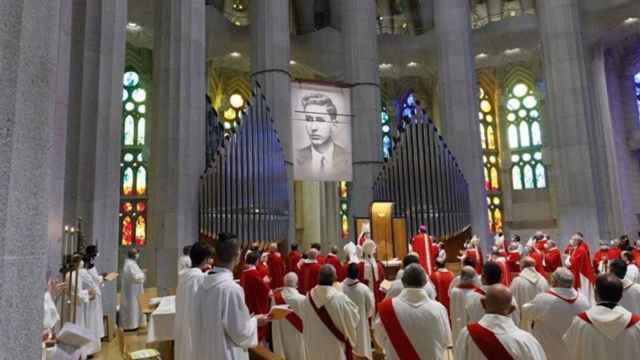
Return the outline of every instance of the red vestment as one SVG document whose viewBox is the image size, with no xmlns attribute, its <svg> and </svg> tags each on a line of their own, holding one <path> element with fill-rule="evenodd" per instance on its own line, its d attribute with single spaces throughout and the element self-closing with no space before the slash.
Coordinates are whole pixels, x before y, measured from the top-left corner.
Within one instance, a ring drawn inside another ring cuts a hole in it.
<svg viewBox="0 0 640 360">
<path fill-rule="evenodd" d="M 298 262 L 302 259 L 302 255 L 299 251 L 295 250 L 288 253 L 287 258 L 287 272 L 293 272 L 297 274 L 299 270 L 298 267 Z"/>
<path fill-rule="evenodd" d="M 517 251 L 512 251 L 514 252 L 509 252 L 507 256 L 507 266 L 509 270 L 512 274 L 518 273 L 522 270 L 520 268 L 520 264 L 521 254 Z"/>
<path fill-rule="evenodd" d="M 308 262 L 306 261 L 302 263 L 299 274 L 299 284 L 298 286 L 300 293 L 305 294 L 317 285 L 318 281 L 318 276 L 321 265 L 317 262 Z"/>
<path fill-rule="evenodd" d="M 574 275 L 574 288 L 579 289 L 581 288 L 581 282 L 580 275 L 582 275 L 588 279 L 591 284 L 595 284 L 595 276 L 593 268 L 590 259 L 589 250 L 586 244 L 583 241 L 579 246 L 575 247 L 570 259 L 570 269 Z"/>
<path fill-rule="evenodd" d="M 599 249 L 594 255 L 593 257 L 592 264 L 595 271 L 597 273 L 599 272 L 600 264 L 603 260 L 608 260 L 609 251 L 604 249 Z"/>
<path fill-rule="evenodd" d="M 322 255 L 318 255 L 316 259 L 317 261 L 320 265 L 324 265 L 326 262 L 326 257 Z"/>
<path fill-rule="evenodd" d="M 338 280 L 341 281 L 340 278 L 342 275 L 342 265 L 338 257 L 334 254 L 331 253 L 327 255 L 326 260 L 326 264 L 331 265 L 333 266 L 336 271 L 337 277 L 338 275 Z"/>
<path fill-rule="evenodd" d="M 447 311 L 449 312 L 450 303 L 449 290 L 450 285 L 454 278 L 454 274 L 446 269 L 439 269 L 431 274 L 430 278 L 436 290 L 437 294 L 437 300 L 446 307 Z"/>
<path fill-rule="evenodd" d="M 483 273 L 482 272 L 483 264 L 482 253 L 480 249 L 478 248 L 471 247 L 467 249 L 466 249 L 464 253 L 464 257 L 472 257 L 476 259 L 475 271 L 479 274 Z"/>
<path fill-rule="evenodd" d="M 263 276 L 257 271 L 255 267 L 251 266 L 244 270 L 240 278 L 240 286 L 244 289 L 245 297 L 245 302 L 251 314 L 268 314 L 270 310 L 270 296 L 269 298 L 270 288 L 263 280 Z M 268 326 L 263 326 L 258 329 L 258 335 L 261 340 L 266 338 Z"/>
<path fill-rule="evenodd" d="M 536 249 L 542 253 L 544 254 L 546 252 L 545 247 L 547 240 L 540 240 L 535 243 L 535 245 Z"/>
<path fill-rule="evenodd" d="M 431 237 L 423 233 L 419 233 L 414 236 L 411 242 L 411 246 L 413 251 L 419 255 L 420 263 L 424 270 L 426 271 L 427 275 L 430 275 L 435 267 L 435 258 L 433 255 L 433 246 Z M 437 251 L 436 256 L 437 258 Z"/>
<path fill-rule="evenodd" d="M 267 263 L 260 261 L 256 264 L 256 269 L 258 272 L 262 277 L 262 278 L 270 276 L 269 275 L 269 268 L 267 264 Z"/>
<path fill-rule="evenodd" d="M 535 249 L 529 253 L 528 256 L 535 260 L 535 264 L 536 263 L 535 267 L 536 271 L 545 277 L 547 276 L 545 271 L 543 254 Z"/>
<path fill-rule="evenodd" d="M 632 251 L 632 255 L 635 263 L 637 266 L 640 266 L 640 249 L 636 248 L 635 247 Z"/>
<path fill-rule="evenodd" d="M 562 265 L 562 259 L 560 251 L 557 247 L 548 250 L 544 256 L 545 262 L 545 271 L 550 274 L 554 272 L 556 269 Z"/>
<path fill-rule="evenodd" d="M 267 259 L 268 263 L 269 274 L 271 281 L 271 288 L 275 289 L 283 287 L 284 283 L 285 267 L 283 259 L 279 252 L 270 252 Z"/>
<path fill-rule="evenodd" d="M 376 304 L 384 299 L 385 295 L 380 289 L 380 285 L 385 278 L 385 274 L 383 265 L 380 261 L 376 261 L 377 269 L 377 278 L 374 271 L 372 278 L 374 278 L 373 291 Z M 365 273 L 365 261 L 361 261 L 359 264 L 359 271 L 358 278 L 360 282 L 368 286 L 369 286 L 369 282 L 366 278 Z"/>
<path fill-rule="evenodd" d="M 608 251 L 608 257 L 609 261 L 612 261 L 617 259 L 621 259 L 621 255 L 622 251 L 619 247 L 610 247 Z"/>
</svg>

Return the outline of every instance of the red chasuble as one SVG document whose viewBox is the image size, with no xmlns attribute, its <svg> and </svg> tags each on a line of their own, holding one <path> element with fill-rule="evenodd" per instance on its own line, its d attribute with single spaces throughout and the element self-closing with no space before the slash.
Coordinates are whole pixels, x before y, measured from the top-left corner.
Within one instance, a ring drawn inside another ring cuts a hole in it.
<svg viewBox="0 0 640 360">
<path fill-rule="evenodd" d="M 583 241 L 580 245 L 575 248 L 571 256 L 570 261 L 571 264 L 570 269 L 574 275 L 574 289 L 580 289 L 582 285 L 580 275 L 585 276 L 593 285 L 595 282 L 595 276 L 594 271 L 592 265 L 590 261 L 589 250 L 585 243 Z"/>
<path fill-rule="evenodd" d="M 476 259 L 476 262 L 475 269 L 478 274 L 482 274 L 483 262 L 482 254 L 479 248 L 469 248 L 465 250 L 464 255 L 466 257 L 472 257 Z"/>
<path fill-rule="evenodd" d="M 546 277 L 546 272 L 544 266 L 543 254 L 536 249 L 536 250 L 532 251 L 527 255 L 532 258 L 533 258 L 536 264 L 535 267 L 536 271 L 542 275 Z"/>
<path fill-rule="evenodd" d="M 435 259 L 432 255 L 432 249 L 433 245 L 430 237 L 423 233 L 419 233 L 412 238 L 411 244 L 412 250 L 419 255 L 421 265 L 429 276 L 435 267 Z"/>
<path fill-rule="evenodd" d="M 271 279 L 271 288 L 275 289 L 283 287 L 283 280 L 285 273 L 285 267 L 283 259 L 279 252 L 270 252 L 268 256 L 268 263 L 269 275 Z"/>
<path fill-rule="evenodd" d="M 288 260 L 287 261 L 287 272 L 293 272 L 297 274 L 298 274 L 299 270 L 297 266 L 299 261 L 302 257 L 302 254 L 298 251 L 291 251 L 287 256 Z"/>
<path fill-rule="evenodd" d="M 619 247 L 610 247 L 608 251 L 608 257 L 609 261 L 612 261 L 617 259 L 621 259 L 621 255 L 622 251 Z"/>
<path fill-rule="evenodd" d="M 381 322 L 394 349 L 399 358 L 405 360 L 420 360 L 420 357 L 414 347 L 401 325 L 396 315 L 393 305 L 393 299 L 386 299 L 378 305 L 378 310 Z"/>
<path fill-rule="evenodd" d="M 454 278 L 454 274 L 449 271 L 442 271 L 438 270 L 431 274 L 430 278 L 436 290 L 437 294 L 437 300 L 446 307 L 448 313 L 450 309 L 450 304 L 449 289 L 450 285 Z"/>
<path fill-rule="evenodd" d="M 240 286 L 244 289 L 245 297 L 245 302 L 251 314 L 268 314 L 270 310 L 269 297 L 270 288 L 263 280 L 263 276 L 257 271 L 255 267 L 250 267 L 242 272 L 240 279 Z M 266 338 L 268 327 L 264 326 L 258 329 L 258 335 L 261 340 Z"/>
<path fill-rule="evenodd" d="M 385 294 L 379 289 L 381 284 L 385 277 L 384 267 L 380 261 L 376 261 L 378 275 L 379 276 L 375 277 L 375 273 L 373 274 L 374 280 L 373 289 L 375 301 L 377 304 L 385 298 Z M 365 285 L 369 286 L 369 282 L 365 276 L 365 262 L 361 261 L 359 264 L 358 280 Z"/>
<path fill-rule="evenodd" d="M 317 261 L 320 265 L 324 265 L 326 262 L 326 257 L 322 255 L 318 255 L 316 259 Z"/>
<path fill-rule="evenodd" d="M 545 271 L 550 274 L 554 272 L 556 269 L 562 265 L 562 260 L 560 251 L 557 247 L 552 249 L 548 250 L 544 256 L 545 262 Z"/>
<path fill-rule="evenodd" d="M 521 271 L 519 261 L 520 263 L 521 256 L 519 252 L 517 251 L 513 251 L 508 253 L 507 258 L 507 265 L 509 269 L 512 274 L 516 274 L 520 272 Z"/>
<path fill-rule="evenodd" d="M 540 240 L 535 243 L 535 245 L 536 249 L 542 253 L 544 254 L 546 252 L 545 247 L 547 240 Z"/>
<path fill-rule="evenodd" d="M 490 330 L 477 323 L 468 324 L 467 328 L 470 336 L 480 350 L 487 359 L 496 360 L 514 360 L 514 359 L 494 333 Z"/>
<path fill-rule="evenodd" d="M 290 312 L 286 317 L 286 319 L 298 332 L 303 333 L 303 322 L 301 318 L 293 312 Z M 276 305 L 288 305 L 284 299 L 281 291 L 274 292 L 274 301 Z"/>
<path fill-rule="evenodd" d="M 512 279 L 512 275 L 507 265 L 507 264 L 506 260 L 496 260 L 495 263 L 500 267 L 501 271 L 501 277 L 500 281 L 504 286 L 509 287 L 511 283 Z"/>
<path fill-rule="evenodd" d="M 336 271 L 337 276 L 339 281 L 343 280 L 339 278 L 342 276 L 342 267 L 341 263 L 339 259 L 336 255 L 332 254 L 329 254 L 326 258 L 326 264 L 331 265 L 333 266 Z"/>
<path fill-rule="evenodd" d="M 303 295 L 309 291 L 317 285 L 319 272 L 321 265 L 316 262 L 303 262 L 300 269 L 299 276 L 299 290 Z"/>
<path fill-rule="evenodd" d="M 608 248 L 607 250 L 603 249 L 600 249 L 594 254 L 593 259 L 593 267 L 597 274 L 598 271 L 599 273 L 600 263 L 605 260 L 608 260 Z"/>
</svg>

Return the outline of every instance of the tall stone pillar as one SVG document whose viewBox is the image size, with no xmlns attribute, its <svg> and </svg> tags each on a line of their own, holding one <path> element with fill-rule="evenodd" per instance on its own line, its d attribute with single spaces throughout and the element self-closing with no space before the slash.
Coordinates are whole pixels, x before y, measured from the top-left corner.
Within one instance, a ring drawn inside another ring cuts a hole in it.
<svg viewBox="0 0 640 360">
<path fill-rule="evenodd" d="M 544 69 L 547 92 L 545 125 L 552 131 L 546 133 L 554 167 L 550 169 L 552 190 L 554 190 L 560 236 L 560 240 L 566 241 L 574 231 L 582 231 L 593 246 L 599 238 L 598 191 L 593 177 L 597 175 L 593 145 L 594 132 L 589 97 L 589 86 L 586 73 L 584 45 L 582 34 L 579 4 L 578 0 L 538 0 L 537 6 L 544 57 Z"/>
<path fill-rule="evenodd" d="M 41 336 L 43 312 L 43 295 L 46 288 L 45 276 L 47 260 L 47 245 L 49 213 L 49 154 L 55 108 L 58 52 L 60 0 L 13 0 L 2 2 L 0 13 L 0 77 L 2 85 L 0 89 L 0 315 L 0 359 L 36 359 L 41 357 Z"/>
<path fill-rule="evenodd" d="M 445 140 L 460 165 L 469 186 L 472 231 L 482 239 L 488 239 L 489 232 L 486 197 L 483 175 L 482 153 L 478 123 L 478 102 L 474 60 L 474 51 L 471 39 L 470 8 L 469 0 L 434 0 L 434 14 L 438 53 L 439 103 L 440 120 Z"/>
<path fill-rule="evenodd" d="M 159 0 L 154 2 L 154 75 L 153 114 L 154 124 L 151 128 L 149 210 L 150 235 L 149 240 L 156 244 L 157 286 L 160 292 L 176 286 L 177 270 L 177 257 L 183 246 L 193 243 L 198 240 L 198 214 L 199 178 L 204 170 L 205 98 L 205 3 L 200 0 Z"/>
<path fill-rule="evenodd" d="M 380 120 L 380 111 L 381 103 L 379 83 L 376 4 L 375 0 L 343 0 L 341 13 L 342 25 L 344 60 L 344 81 L 352 86 L 351 102 L 353 115 L 352 122 L 352 149 L 353 175 L 351 201 L 351 217 L 369 217 L 369 205 L 373 199 L 373 188 L 374 182 L 382 165 L 382 157 Z"/>
<path fill-rule="evenodd" d="M 256 81 L 260 83 L 268 102 L 278 135 L 283 146 L 288 179 L 289 179 L 289 224 L 288 241 L 293 242 L 295 238 L 295 206 L 293 192 L 293 156 L 290 111 L 291 75 L 289 71 L 290 49 L 289 0 L 272 0 L 268 1 L 253 1 L 250 8 L 251 56 L 251 82 Z"/>
</svg>

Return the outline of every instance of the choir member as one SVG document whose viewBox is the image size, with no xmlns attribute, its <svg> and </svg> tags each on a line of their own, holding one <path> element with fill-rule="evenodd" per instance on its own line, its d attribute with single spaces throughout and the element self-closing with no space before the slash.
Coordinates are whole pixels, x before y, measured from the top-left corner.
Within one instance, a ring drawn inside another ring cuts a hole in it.
<svg viewBox="0 0 640 360">
<path fill-rule="evenodd" d="M 384 294 L 380 289 L 380 285 L 385 278 L 385 272 L 382 263 L 375 258 L 375 254 L 377 249 L 377 246 L 373 240 L 366 240 L 363 246 L 364 259 L 359 264 L 359 280 L 371 290 L 375 297 L 376 303 L 380 302 L 384 298 Z"/>
<path fill-rule="evenodd" d="M 248 349 L 258 345 L 258 326 L 268 325 L 269 316 L 260 314 L 251 316 L 245 302 L 244 291 L 233 279 L 233 270 L 239 262 L 241 254 L 239 246 L 235 235 L 223 233 L 218 236 L 215 246 L 215 266 L 202 282 L 196 293 L 193 305 L 194 319 L 192 323 L 191 332 L 193 339 L 194 353 L 201 359 L 224 359 L 245 360 L 249 359 Z"/>
<path fill-rule="evenodd" d="M 557 246 L 556 242 L 552 240 L 548 240 L 545 245 L 544 260 L 544 268 L 546 273 L 549 274 L 553 273 L 554 271 L 562 265 L 562 256 L 560 251 Z"/>
<path fill-rule="evenodd" d="M 482 280 L 482 287 L 474 289 L 472 293 L 468 295 L 465 307 L 465 323 L 468 324 L 479 321 L 485 314 L 485 309 L 482 302 L 489 287 L 500 283 L 501 275 L 502 272 L 500 266 L 494 262 L 489 261 L 483 265 Z M 519 324 L 520 319 L 519 310 L 515 300 L 509 291 L 509 296 L 512 300 L 515 311 L 509 312 L 514 324 Z"/>
<path fill-rule="evenodd" d="M 609 258 L 609 242 L 602 240 L 599 244 L 599 249 L 594 253 L 592 263 L 593 261 L 593 267 L 597 273 L 605 273 L 609 271 L 608 266 L 610 261 Z"/>
<path fill-rule="evenodd" d="M 432 246 L 433 246 L 432 239 L 427 233 L 427 229 L 425 225 L 420 225 L 418 232 L 412 239 L 410 245 L 410 252 L 413 252 L 419 255 L 421 265 L 429 276 L 435 267 L 435 257 L 433 257 L 433 253 Z"/>
<path fill-rule="evenodd" d="M 635 314 L 640 314 L 640 285 L 639 285 L 625 278 L 628 271 L 628 265 L 622 260 L 618 259 L 611 262 L 610 265 L 610 272 L 616 276 L 617 278 L 621 280 L 623 288 L 622 297 L 619 302 L 618 305 Z"/>
<path fill-rule="evenodd" d="M 446 310 L 443 305 L 429 298 L 423 290 L 428 278 L 420 264 L 412 264 L 405 268 L 402 277 L 403 289 L 400 295 L 392 299 L 386 299 L 379 305 L 378 316 L 373 325 L 375 337 L 386 353 L 386 359 L 392 360 L 409 359 L 443 359 L 451 334 Z"/>
<path fill-rule="evenodd" d="M 304 337 L 307 360 L 324 360 L 328 359 L 345 360 L 352 358 L 352 350 L 357 338 L 356 330 L 360 320 L 358 307 L 344 294 L 337 290 L 333 285 L 337 278 L 333 266 L 325 265 L 320 268 L 317 280 L 318 284 L 307 295 L 302 307 L 301 316 L 304 326 Z"/>
<path fill-rule="evenodd" d="M 353 353 L 361 358 L 372 359 L 372 354 L 370 330 L 370 318 L 375 314 L 375 302 L 373 293 L 369 288 L 358 280 L 359 271 L 359 267 L 357 263 L 352 263 L 347 266 L 346 278 L 342 283 L 342 292 L 359 308 L 359 320 L 357 328 L 357 338 L 353 349 Z"/>
<path fill-rule="evenodd" d="M 130 249 L 127 254 L 127 259 L 125 259 L 121 278 L 121 293 L 120 316 L 120 326 L 125 330 L 134 330 L 145 324 L 146 320 L 144 315 L 141 310 L 138 302 L 138 298 L 144 291 L 145 273 L 136 262 L 139 258 L 139 254 L 137 249 Z"/>
<path fill-rule="evenodd" d="M 321 266 L 316 259 L 318 255 L 318 250 L 311 248 L 307 253 L 308 258 L 301 261 L 299 273 L 299 290 L 302 294 L 306 294 L 310 290 L 317 285 L 318 278 L 318 274 Z"/>
<path fill-rule="evenodd" d="M 454 345 L 461 330 L 467 324 L 465 320 L 465 307 L 468 295 L 472 293 L 479 286 L 478 281 L 478 277 L 473 267 L 469 266 L 464 266 L 461 270 L 459 277 L 459 283 L 451 289 L 449 293 L 450 299 L 450 316 L 452 331 L 452 338 Z"/>
<path fill-rule="evenodd" d="M 480 320 L 466 326 L 460 334 L 455 346 L 456 360 L 510 359 L 525 360 L 546 360 L 545 352 L 539 342 L 529 333 L 518 328 L 510 315 L 516 311 L 511 294 L 508 288 L 501 284 L 497 284 L 487 288 L 486 295 L 482 300 L 482 305 L 486 312 Z"/>
<path fill-rule="evenodd" d="M 271 322 L 272 337 L 274 353 L 286 359 L 304 360 L 306 359 L 304 338 L 303 337 L 304 325 L 300 316 L 305 297 L 298 292 L 298 275 L 294 272 L 289 272 L 284 277 L 284 287 L 279 289 L 274 290 L 272 306 L 287 306 L 292 312 L 284 319 Z"/>
<path fill-rule="evenodd" d="M 178 274 L 183 270 L 191 268 L 192 265 L 190 257 L 190 251 L 192 246 L 188 245 L 183 247 L 181 256 L 179 256 L 177 265 L 178 273 Z"/>
<path fill-rule="evenodd" d="M 524 305 L 521 310 L 522 317 L 526 327 L 532 327 L 532 333 L 538 340 L 544 349 L 548 359 L 567 359 L 569 354 L 561 338 L 569 327 L 576 315 L 589 309 L 590 305 L 585 297 L 573 288 L 573 273 L 565 268 L 558 268 L 551 274 L 551 289 L 538 295 L 530 302 Z"/>
<path fill-rule="evenodd" d="M 320 265 L 324 265 L 326 261 L 326 257 L 322 255 L 322 247 L 320 243 L 315 243 L 311 245 L 311 249 L 315 249 L 317 251 L 317 255 L 316 259 L 317 261 Z"/>
<path fill-rule="evenodd" d="M 525 304 L 531 301 L 539 294 L 547 291 L 549 287 L 547 280 L 539 273 L 535 269 L 535 261 L 529 257 L 525 257 L 521 263 L 522 270 L 512 283 L 510 289 L 517 305 L 518 309 L 522 309 Z M 521 320 L 520 327 L 525 330 L 529 330 L 528 326 Z"/>
<path fill-rule="evenodd" d="M 299 270 L 298 265 L 298 264 L 302 258 L 302 255 L 298 249 L 298 245 L 296 244 L 292 244 L 291 249 L 288 255 L 287 256 L 287 272 L 294 272 L 297 274 Z"/>
<path fill-rule="evenodd" d="M 174 358 L 184 360 L 195 360 L 200 358 L 194 351 L 191 327 L 194 320 L 195 313 L 193 307 L 194 301 L 198 288 L 206 276 L 206 271 L 209 267 L 209 261 L 213 256 L 213 248 L 209 245 L 203 242 L 198 242 L 192 246 L 189 246 L 189 263 L 192 267 L 185 269 L 179 273 L 175 300 L 176 314 L 175 312 L 174 331 L 175 337 Z"/>
<path fill-rule="evenodd" d="M 265 276 L 258 271 L 256 265 L 258 262 L 259 253 L 255 252 L 250 252 L 246 258 L 246 262 L 247 268 L 244 269 L 240 278 L 240 285 L 244 291 L 246 304 L 249 310 L 253 314 L 261 314 L 265 315 L 269 313 L 270 307 L 269 292 L 270 294 L 269 280 L 268 276 Z M 267 327 L 259 327 L 259 340 L 261 341 L 266 340 L 267 331 Z"/>
<path fill-rule="evenodd" d="M 625 278 L 631 282 L 638 284 L 640 284 L 640 271 L 637 265 L 634 263 L 633 256 L 630 251 L 623 251 L 621 254 L 621 258 L 627 265 L 627 270 Z"/>
<path fill-rule="evenodd" d="M 387 291 L 385 297 L 388 298 L 393 298 L 398 296 L 403 291 L 404 286 L 401 280 L 403 275 L 404 270 L 400 270 L 396 275 L 395 280 L 391 282 L 391 286 Z M 424 289 L 430 299 L 435 300 L 437 296 L 435 288 L 428 277 L 425 285 Z M 403 269 L 407 267 L 412 264 L 420 264 L 418 256 L 414 254 L 408 254 L 403 259 Z"/>
<path fill-rule="evenodd" d="M 269 272 L 270 284 L 271 288 L 275 289 L 283 287 L 283 280 L 285 273 L 285 266 L 284 261 L 282 256 L 278 250 L 278 245 L 275 243 L 271 243 L 269 247 L 269 251 L 267 255 L 267 263 Z"/>
<path fill-rule="evenodd" d="M 430 277 L 431 282 L 435 288 L 437 296 L 436 298 L 440 303 L 444 305 L 449 313 L 450 305 L 449 288 L 454 278 L 454 274 L 446 268 L 446 264 L 442 261 L 436 261 L 437 270 L 432 273 Z"/>
<path fill-rule="evenodd" d="M 583 238 L 581 233 L 574 234 L 570 240 L 571 254 L 567 261 L 567 267 L 574 273 L 574 287 L 580 292 L 592 303 L 594 298 L 593 287 L 595 280 L 595 275 L 590 260 L 591 259 L 589 249 Z"/>
<path fill-rule="evenodd" d="M 326 260 L 326 264 L 334 266 L 335 269 L 338 276 L 339 281 L 340 281 L 344 280 L 344 276 L 345 276 L 343 271 L 341 262 L 339 256 L 338 258 L 339 250 L 337 246 L 333 246 L 330 252 L 327 256 L 325 262 Z"/>
<path fill-rule="evenodd" d="M 600 274 L 596 280 L 595 289 L 596 305 L 589 310 L 576 316 L 563 338 L 570 355 L 569 360 L 634 359 L 640 354 L 640 316 L 632 313 L 617 304 L 623 296 L 623 284 L 614 274 Z"/>
</svg>

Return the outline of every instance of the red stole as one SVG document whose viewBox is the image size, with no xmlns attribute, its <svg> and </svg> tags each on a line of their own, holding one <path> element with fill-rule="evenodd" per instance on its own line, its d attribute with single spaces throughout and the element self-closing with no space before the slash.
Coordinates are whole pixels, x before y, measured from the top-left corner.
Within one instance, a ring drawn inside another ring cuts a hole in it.
<svg viewBox="0 0 640 360">
<path fill-rule="evenodd" d="M 421 265 L 428 275 L 430 275 L 432 271 L 434 261 L 433 261 L 431 252 L 432 246 L 431 238 L 425 234 L 422 233 L 415 235 L 411 242 L 412 250 L 418 254 Z"/>
<path fill-rule="evenodd" d="M 286 317 L 286 318 L 293 327 L 297 329 L 298 332 L 303 333 L 303 323 L 301 318 L 293 312 L 290 312 Z M 281 291 L 278 291 L 274 293 L 274 300 L 276 305 L 286 305 L 286 303 L 284 299 Z"/>
<path fill-rule="evenodd" d="M 573 299 L 568 299 L 563 297 L 551 290 L 548 290 L 547 293 L 560 299 L 566 302 L 566 303 L 573 304 L 577 300 L 579 296 L 575 296 L 577 297 Z"/>
<path fill-rule="evenodd" d="M 413 346 L 410 340 L 404 331 L 399 321 L 393 308 L 393 303 L 392 299 L 387 299 L 377 305 L 380 319 L 393 346 L 400 359 L 407 360 L 420 360 L 420 357 Z"/>
<path fill-rule="evenodd" d="M 338 341 L 342 342 L 345 346 L 345 355 L 347 360 L 353 360 L 352 346 L 349 340 L 337 327 L 331 318 L 327 311 L 325 307 L 318 308 L 313 300 L 310 291 L 307 296 L 312 307 L 320 319 L 330 332 L 335 336 Z"/>
<path fill-rule="evenodd" d="M 627 329 L 632 327 L 637 324 L 640 320 L 640 315 L 636 314 L 632 314 L 632 315 L 629 322 L 626 327 Z M 584 312 L 577 315 L 577 316 L 584 321 L 590 324 L 592 324 L 592 322 L 589 318 L 586 312 Z"/>
<path fill-rule="evenodd" d="M 469 334 L 476 345 L 487 359 L 496 360 L 515 360 L 506 349 L 493 332 L 477 323 L 467 325 L 467 327 Z"/>
</svg>

